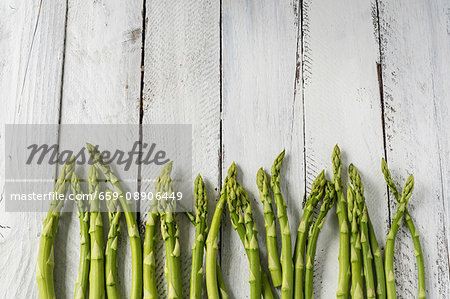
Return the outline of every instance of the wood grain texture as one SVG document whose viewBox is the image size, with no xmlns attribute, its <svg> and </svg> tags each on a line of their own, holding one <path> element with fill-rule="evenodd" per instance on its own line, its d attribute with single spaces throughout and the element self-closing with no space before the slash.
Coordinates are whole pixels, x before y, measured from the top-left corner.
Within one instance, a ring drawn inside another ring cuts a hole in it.
<svg viewBox="0 0 450 299">
<path fill-rule="evenodd" d="M 90 1 L 84 2 L 68 1 L 68 9 L 62 109 L 61 114 L 61 124 L 139 124 L 139 114 L 141 71 L 141 54 L 142 0 L 124 1 L 117 0 L 104 2 Z M 62 298 L 71 298 L 73 295 L 79 260 L 79 221 L 76 213 L 63 213 L 55 242 L 56 246 L 55 257 L 57 261 L 55 268 L 56 292 Z M 118 254 L 118 275 L 120 296 L 125 299 L 129 296 L 131 284 L 131 250 L 125 221 L 123 219 Z M 137 191 L 138 173 L 136 168 L 134 180 L 122 182 L 126 191 Z M 86 178 L 88 168 L 80 168 L 76 171 L 80 177 Z M 65 211 L 77 211 L 73 202 L 67 202 Z M 108 220 L 105 216 L 103 220 L 105 235 L 108 230 Z M 88 192 L 88 186 L 84 185 L 84 192 Z M 61 139 L 61 147 L 64 147 L 64 139 Z M 139 131 L 136 126 L 136 136 Z"/>
<path fill-rule="evenodd" d="M 379 50 L 372 21 L 373 5 L 370 1 L 303 1 L 303 40 L 301 52 L 303 64 L 304 86 L 306 168 L 306 185 L 308 191 L 316 175 L 325 167 L 327 179 L 332 180 L 331 154 L 335 144 L 339 145 L 342 155 L 342 178 L 345 191 L 348 180 L 348 165 L 353 162 L 362 176 L 367 204 L 380 247 L 384 248 L 389 225 L 388 204 L 386 188 L 379 169 L 380 160 L 384 155 L 380 98 L 377 74 L 377 63 L 379 59 Z M 339 229 L 335 209 L 331 209 L 318 240 L 314 277 L 314 298 L 334 298 L 337 290 L 338 273 Z"/>
<path fill-rule="evenodd" d="M 228 168 L 234 160 L 238 167 L 238 180 L 249 193 L 257 226 L 263 268 L 267 271 L 267 260 L 265 242 L 263 211 L 256 184 L 256 173 L 262 165 L 270 176 L 270 170 L 273 160 L 285 147 L 286 156 L 281 173 L 281 189 L 287 203 L 291 231 L 295 237 L 301 214 L 301 201 L 304 189 L 303 150 L 302 103 L 297 90 L 298 84 L 296 59 L 298 38 L 298 3 L 270 1 L 223 1 L 222 8 L 223 133 L 224 152 L 222 177 L 226 176 Z M 243 246 L 237 234 L 232 228 L 228 212 L 223 217 L 223 233 L 221 251 L 224 276 L 233 298 L 249 298 L 248 270 L 248 263 Z"/>
<path fill-rule="evenodd" d="M 449 286 L 448 225 L 448 193 L 448 166 L 443 165 L 448 161 L 448 157 L 442 157 L 448 152 L 449 126 L 444 114 L 448 109 L 449 94 L 448 71 L 450 56 L 448 22 L 449 1 L 379 1 L 384 98 L 384 104 L 386 131 L 387 160 L 392 172 L 394 180 L 403 185 L 408 174 L 413 172 L 415 179 L 415 189 L 409 204 L 409 211 L 416 224 L 424 254 L 426 274 L 427 298 L 448 298 L 450 294 Z M 412 241 L 406 226 L 402 226 L 397 237 L 394 263 L 398 298 L 409 298 L 417 296 L 417 275 Z M 391 216 L 396 210 L 396 204 L 391 200 Z"/>
<path fill-rule="evenodd" d="M 32 1 L 1 1 L 0 6 L 0 17 L 2 21 L 0 33 L 0 95 L 2 108 L 0 112 L 1 131 L 0 136 L 1 145 L 0 162 L 1 171 L 0 178 L 0 250 L 0 298 L 34 298 L 38 297 L 35 276 L 36 263 L 44 213 L 10 213 L 4 212 L 5 154 L 4 124 L 30 123 L 39 124 L 58 124 L 64 45 L 64 34 L 66 7 L 65 1 L 54 2 Z"/>
<path fill-rule="evenodd" d="M 143 124 L 192 124 L 192 174 L 190 181 L 192 188 L 195 177 L 199 172 L 205 181 L 210 202 L 209 209 L 211 218 L 213 213 L 220 183 L 220 54 L 219 1 L 197 2 L 186 1 L 170 2 L 146 1 L 146 17 L 143 104 Z M 191 258 L 191 249 L 193 242 L 193 227 L 184 215 L 178 214 L 176 218 L 180 228 L 181 258 L 181 269 L 183 280 L 183 292 L 186 297 L 189 293 L 189 285 Z M 159 292 L 162 298 L 166 297 L 166 280 L 164 276 L 164 244 L 160 237 L 157 242 L 157 259 L 156 272 Z M 142 192 L 154 191 L 154 183 L 150 174 L 142 171 Z M 147 218 L 148 206 L 143 206 L 141 210 L 141 221 L 144 225 Z M 173 175 L 175 189 L 177 192 L 177 166 L 175 161 Z M 193 194 L 183 194 L 184 196 L 192 198 Z"/>
</svg>

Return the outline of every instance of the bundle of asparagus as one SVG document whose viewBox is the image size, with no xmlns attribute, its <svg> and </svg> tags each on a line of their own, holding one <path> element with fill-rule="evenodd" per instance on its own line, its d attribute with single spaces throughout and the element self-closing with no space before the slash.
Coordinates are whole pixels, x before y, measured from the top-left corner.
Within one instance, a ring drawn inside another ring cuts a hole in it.
<svg viewBox="0 0 450 299">
<path fill-rule="evenodd" d="M 198 175 L 194 183 L 195 214 L 186 213 L 195 228 L 195 236 L 192 248 L 192 261 L 190 291 L 189 297 L 195 299 L 202 298 L 202 280 L 205 273 L 208 299 L 229 298 L 218 260 L 218 238 L 222 214 L 227 204 L 231 222 L 243 245 L 249 262 L 250 278 L 250 299 L 273 298 L 272 287 L 281 287 L 281 299 L 313 299 L 314 261 L 320 232 L 324 224 L 326 216 L 335 203 L 339 227 L 339 276 L 336 298 L 364 298 L 391 299 L 396 297 L 393 261 L 395 238 L 404 217 L 412 237 L 416 254 L 419 281 L 418 286 L 419 299 L 425 298 L 425 274 L 422 250 L 416 228 L 407 208 L 414 186 L 414 180 L 412 174 L 408 179 L 401 195 L 391 177 L 386 161 L 382 158 L 382 170 L 387 184 L 398 203 L 398 209 L 393 219 L 386 243 L 386 256 L 384 263 L 366 203 L 363 184 L 359 172 L 352 163 L 349 167 L 349 180 L 345 197 L 341 180 L 341 163 L 340 148 L 336 145 L 332 153 L 333 175 L 333 184 L 325 179 L 325 171 L 320 172 L 314 181 L 307 199 L 298 229 L 294 256 L 292 255 L 291 236 L 286 203 L 281 193 L 280 172 L 285 152 L 279 153 L 272 166 L 270 179 L 261 167 L 255 177 L 264 212 L 268 266 L 271 280 L 262 267 L 256 226 L 248 193 L 237 180 L 237 169 L 234 162 L 229 169 L 209 228 L 207 216 L 208 202 L 206 190 L 202 177 Z M 116 258 L 120 229 L 121 209 L 125 214 L 132 253 L 132 285 L 131 298 L 142 298 L 142 285 L 144 286 L 143 298 L 159 298 L 155 276 L 155 252 L 156 228 L 159 220 L 166 251 L 166 261 L 165 273 L 167 281 L 167 298 L 183 298 L 183 292 L 181 283 L 179 230 L 175 217 L 175 202 L 156 201 L 148 216 L 142 255 L 141 243 L 134 214 L 126 201 L 124 191 L 112 169 L 102 158 L 97 148 L 87 144 L 94 165 L 90 166 L 88 178 L 91 200 L 89 206 L 83 199 L 80 181 L 75 173 L 74 157 L 65 165 L 55 185 L 55 193 L 65 194 L 70 183 L 72 192 L 75 196 L 80 222 L 80 257 L 79 270 L 75 286 L 75 298 L 85 298 L 89 285 L 89 298 L 119 298 Z M 54 298 L 53 273 L 53 248 L 59 217 L 65 200 L 55 199 L 51 201 L 44 223 L 37 265 L 37 279 L 40 298 Z M 108 238 L 105 249 L 99 197 L 101 187 L 97 168 L 101 170 L 118 195 L 118 201 L 112 196 L 113 191 L 106 189 L 109 220 Z M 155 192 L 167 199 L 173 191 L 173 183 L 171 178 L 172 162 L 164 166 L 155 183 Z M 276 221 L 278 221 L 281 235 L 281 256 L 278 250 Z M 315 208 L 322 201 L 317 217 L 314 220 Z M 203 267 L 203 258 L 206 245 L 206 263 Z M 277 209 L 277 218 L 274 214 L 274 202 Z"/>
<path fill-rule="evenodd" d="M 317 204 L 321 199 L 324 192 L 324 186 L 326 182 L 323 170 L 316 178 L 311 188 L 311 192 L 307 200 L 304 208 L 302 217 L 297 232 L 296 247 L 294 259 L 295 259 L 295 287 L 294 298 L 297 299 L 304 298 L 304 280 L 303 280 L 305 264 L 304 260 L 305 260 L 306 245 L 307 237 L 310 225 L 313 221 L 313 216 L 314 210 Z"/>
<path fill-rule="evenodd" d="M 261 298 L 262 290 L 262 286 L 261 269 L 259 253 L 259 247 L 256 236 L 257 232 L 254 224 L 251 206 L 246 192 L 236 181 L 235 177 L 230 177 L 226 186 L 227 190 L 227 199 L 231 222 L 233 227 L 237 232 L 243 244 L 249 260 L 250 276 L 249 280 L 250 286 L 250 298 Z"/>
<path fill-rule="evenodd" d="M 138 228 L 135 216 L 124 196 L 125 192 L 113 170 L 113 169 L 104 159 L 97 148 L 87 142 L 87 149 L 92 161 L 97 168 L 101 170 L 101 171 L 108 181 L 113 187 L 115 192 L 119 195 L 119 199 L 125 218 L 128 228 L 128 233 L 130 241 L 132 258 L 132 281 L 130 298 L 135 299 L 140 299 L 142 296 L 142 286 L 143 282 L 142 275 L 142 270 L 143 266 L 142 261 L 142 247 L 138 230 Z"/>
<path fill-rule="evenodd" d="M 378 244 L 372 223 L 370 219 L 364 196 L 364 188 L 359 173 L 352 163 L 349 168 L 349 174 L 350 180 L 354 188 L 359 211 L 361 211 L 360 227 L 361 241 L 363 255 L 364 273 L 366 285 L 367 298 L 375 298 L 375 292 L 378 298 L 386 298 L 386 291 L 384 271 L 383 263 L 380 250 Z M 377 286 L 375 290 L 375 278 L 373 272 L 373 265 L 375 266 L 376 282 Z"/>
<path fill-rule="evenodd" d="M 334 204 L 335 200 L 335 193 L 334 188 L 331 183 L 327 182 L 325 190 L 325 194 L 321 208 L 318 216 L 313 226 L 311 226 L 308 237 L 308 242 L 306 254 L 306 260 L 305 283 L 305 298 L 313 299 L 313 281 L 314 261 L 317 245 L 318 238 L 320 231 L 324 224 L 325 218 L 328 212 Z"/>
<path fill-rule="evenodd" d="M 268 176 L 267 176 L 262 167 L 261 167 L 257 174 L 257 180 L 256 180 L 261 200 L 263 204 L 263 208 L 265 221 L 266 237 L 266 244 L 268 259 L 268 268 L 270 272 L 272 281 L 274 287 L 279 287 L 282 283 L 282 270 L 278 253 L 277 242 L 277 233 L 275 221 L 275 217 L 273 211 L 273 201 L 270 195 L 270 188 Z"/>
</svg>

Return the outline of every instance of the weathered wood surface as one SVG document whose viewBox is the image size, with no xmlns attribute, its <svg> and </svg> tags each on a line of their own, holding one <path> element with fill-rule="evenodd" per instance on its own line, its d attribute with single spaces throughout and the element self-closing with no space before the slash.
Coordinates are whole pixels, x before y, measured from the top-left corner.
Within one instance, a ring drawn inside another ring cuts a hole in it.
<svg viewBox="0 0 450 299">
<path fill-rule="evenodd" d="M 1 133 L 0 138 L 1 142 L 0 167 L 2 168 L 0 176 L 0 238 L 0 298 L 37 298 L 37 288 L 35 270 L 42 224 L 45 214 L 41 213 L 4 213 L 5 204 L 4 200 L 5 130 L 4 124 L 57 124 L 59 118 L 64 48 L 64 35 L 66 8 L 66 3 L 62 1 L 57 2 L 29 1 L 1 1 L 0 6 L 0 17 L 2 21 L 0 32 L 0 89 L 1 107 L 0 111 Z"/>
<path fill-rule="evenodd" d="M 140 0 L 124 3 L 117 1 L 60 2 L 12 1 L 0 2 L 0 69 L 1 123 L 105 123 L 151 124 L 160 123 L 193 124 L 192 181 L 199 171 L 206 181 L 212 211 L 228 167 L 235 160 L 238 166 L 238 178 L 252 197 L 263 264 L 267 267 L 263 216 L 255 181 L 256 172 L 261 165 L 268 173 L 273 160 L 284 147 L 287 153 L 282 172 L 282 190 L 288 202 L 291 231 L 295 235 L 301 214 L 304 192 L 308 193 L 314 176 L 324 168 L 331 180 L 330 154 L 337 142 L 343 152 L 344 176 L 351 161 L 360 170 L 365 187 L 368 206 L 382 249 L 397 205 L 387 191 L 380 169 L 380 158 L 385 155 L 394 177 L 400 187 L 409 173 L 414 173 L 416 185 L 409 207 L 422 240 L 427 278 L 428 298 L 446 298 L 450 296 L 449 269 L 450 116 L 449 75 L 450 55 L 449 0 L 405 1 L 384 0 L 335 2 L 331 1 L 225 1 L 168 3 Z M 4 213 L 2 199 L 0 212 L 0 298 L 36 298 L 35 267 L 43 213 Z M 69 213 L 62 216 L 56 245 L 56 288 L 59 298 L 72 297 L 78 259 L 78 218 Z M 338 243 L 335 211 L 331 210 L 319 239 L 315 268 L 315 298 L 332 298 L 336 292 Z M 226 282 L 234 298 L 248 298 L 248 263 L 242 245 L 224 213 L 220 253 Z M 399 299 L 417 297 L 417 278 L 413 246 L 407 228 L 402 226 L 396 244 L 395 272 Z M 183 286 L 187 295 L 193 230 L 183 215 L 177 217 L 181 230 Z M 131 258 L 124 228 L 119 274 L 122 297 L 129 293 Z M 161 295 L 165 294 L 162 240 L 159 240 L 158 279 Z M 142 173 L 141 191 L 154 191 L 153 183 Z M 4 166 L 4 129 L 2 125 L 0 167 Z M 141 207 L 141 224 L 145 224 L 147 207 Z M 0 175 L 0 193 L 3 199 L 4 171 Z M 133 191 L 138 185 L 137 180 L 126 187 Z"/>
</svg>

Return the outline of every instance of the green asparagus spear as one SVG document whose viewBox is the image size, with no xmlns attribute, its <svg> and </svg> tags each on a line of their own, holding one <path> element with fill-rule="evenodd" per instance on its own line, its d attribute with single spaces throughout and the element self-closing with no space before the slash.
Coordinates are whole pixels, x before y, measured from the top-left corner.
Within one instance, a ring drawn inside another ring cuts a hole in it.
<svg viewBox="0 0 450 299">
<path fill-rule="evenodd" d="M 114 192 L 106 188 L 105 192 L 107 195 L 106 197 L 111 199 L 106 201 L 108 212 L 109 222 L 110 226 L 109 227 L 108 238 L 105 253 L 105 269 L 106 291 L 108 299 L 119 299 L 120 297 L 117 280 L 117 252 L 118 240 L 120 233 L 120 220 L 121 218 L 120 205 L 118 201 L 114 196 Z"/>
<path fill-rule="evenodd" d="M 166 272 L 168 299 L 183 298 L 182 281 L 181 277 L 180 262 L 179 228 L 174 216 L 174 203 L 163 200 L 161 202 L 162 207 L 160 211 L 161 229 L 161 233 L 165 244 L 166 260 Z M 164 166 L 156 180 L 155 185 L 156 194 L 160 194 L 163 199 L 169 197 L 173 194 L 173 183 L 170 174 L 172 170 L 172 162 L 169 162 Z"/>
<path fill-rule="evenodd" d="M 349 174 L 350 180 L 354 188 L 355 192 L 355 200 L 358 207 L 359 211 L 363 211 L 360 218 L 360 239 L 362 248 L 363 258 L 363 265 L 365 280 L 366 290 L 366 294 L 368 299 L 374 299 L 376 295 L 375 292 L 375 282 L 373 270 L 373 261 L 374 259 L 369 242 L 369 227 L 368 223 L 370 220 L 365 202 L 364 195 L 364 188 L 362 183 L 361 178 L 357 170 L 352 163 L 349 167 Z"/>
<path fill-rule="evenodd" d="M 368 217 L 367 206 L 364 205 L 362 214 L 360 222 L 360 228 L 361 242 L 363 257 L 363 267 L 365 280 L 366 290 L 366 294 L 368 299 L 376 299 L 375 286 L 375 282 L 373 270 L 373 255 L 370 247 L 369 240 Z"/>
<path fill-rule="evenodd" d="M 363 270 L 362 265 L 361 242 L 359 228 L 360 216 L 360 212 L 357 205 L 355 192 L 349 184 L 347 186 L 347 202 L 348 216 L 351 221 L 351 227 L 350 250 L 351 272 L 352 285 L 351 286 L 351 297 L 354 299 L 364 299 L 363 290 Z"/>
<path fill-rule="evenodd" d="M 419 299 L 426 299 L 425 273 L 424 262 L 419 236 L 416 229 L 413 221 L 406 206 L 405 207 L 404 215 L 409 230 L 412 237 L 414 246 L 418 271 L 418 291 Z M 386 161 L 382 158 L 382 170 L 386 182 L 397 201 L 400 205 L 401 200 L 400 196 L 395 184 L 392 179 Z"/>
<path fill-rule="evenodd" d="M 270 188 L 268 176 L 267 176 L 262 167 L 258 171 L 256 180 L 259 192 L 260 197 L 263 204 L 264 209 L 264 213 L 266 234 L 266 241 L 268 260 L 268 267 L 271 275 L 273 286 L 277 287 L 281 286 L 282 280 L 282 273 L 281 266 L 278 253 L 277 244 L 277 235 L 275 223 L 275 218 L 272 207 L 273 203 L 272 199 L 270 195 Z"/>
<path fill-rule="evenodd" d="M 386 283 L 383 258 L 381 254 L 381 251 L 378 244 L 373 226 L 368 215 L 369 237 L 370 245 L 374 258 L 375 269 L 377 285 L 376 291 L 377 295 L 377 299 L 386 299 Z"/>
<path fill-rule="evenodd" d="M 308 197 L 304 208 L 302 217 L 297 232 L 297 237 L 295 249 L 295 254 L 294 258 L 295 262 L 295 278 L 294 299 L 304 299 L 303 278 L 303 273 L 305 265 L 304 261 L 306 249 L 306 242 L 310 226 L 313 220 L 313 216 L 314 210 L 317 204 L 321 199 L 324 192 L 324 187 L 326 182 L 323 170 L 316 178 L 313 183 L 311 189 L 310 195 Z"/>
<path fill-rule="evenodd" d="M 143 279 L 144 299 L 158 299 L 158 294 L 156 282 L 155 271 L 156 264 L 155 263 L 155 257 L 156 253 L 155 249 L 156 239 L 156 226 L 159 218 L 159 214 L 157 211 L 157 204 L 153 204 L 150 208 L 146 224 L 145 235 L 143 249 Z"/>
<path fill-rule="evenodd" d="M 259 253 L 259 248 L 256 235 L 257 232 L 254 224 L 251 207 L 246 191 L 239 185 L 237 183 L 234 177 L 228 180 L 227 187 L 227 199 L 231 222 L 233 227 L 237 232 L 244 246 L 249 261 L 250 279 L 249 277 L 250 289 L 250 298 L 255 299 L 260 299 L 262 292 L 262 281 L 260 260 Z"/>
<path fill-rule="evenodd" d="M 85 298 L 88 284 L 90 264 L 90 249 L 89 226 L 89 215 L 87 206 L 87 202 L 84 201 L 82 197 L 83 194 L 79 180 L 75 172 L 73 172 L 72 177 L 71 186 L 72 192 L 75 198 L 75 203 L 77 204 L 78 212 L 78 217 L 80 221 L 80 241 L 81 245 L 80 250 L 80 258 L 78 274 L 75 285 L 75 289 L 74 298 L 78 299 Z"/>
<path fill-rule="evenodd" d="M 336 211 L 338 217 L 339 229 L 339 234 L 340 238 L 339 243 L 339 269 L 338 288 L 336 294 L 336 299 L 347 299 L 349 295 L 349 283 L 351 275 L 350 268 L 350 246 L 349 223 L 350 220 L 347 214 L 346 200 L 342 189 L 341 174 L 342 167 L 341 160 L 341 155 L 339 147 L 335 145 L 332 155 L 333 173 L 333 180 L 337 196 Z"/>
<path fill-rule="evenodd" d="M 132 259 L 132 282 L 130 299 L 140 299 L 142 296 L 142 286 L 143 282 L 142 275 L 142 269 L 143 265 L 142 260 L 142 249 L 140 237 L 136 220 L 134 213 L 131 209 L 126 200 L 124 190 L 121 185 L 118 178 L 115 174 L 111 165 L 107 164 L 104 160 L 97 148 L 87 142 L 87 148 L 90 156 L 93 162 L 102 172 L 113 187 L 115 192 L 119 193 L 119 198 L 125 217 L 127 223 L 131 249 Z"/>
<path fill-rule="evenodd" d="M 407 209 L 405 211 L 405 219 L 409 230 L 412 237 L 415 250 L 416 261 L 418 270 L 418 299 L 426 299 L 425 271 L 424 260 L 418 233 L 413 222 L 411 217 Z"/>
<path fill-rule="evenodd" d="M 195 209 L 196 213 L 195 218 L 195 237 L 192 249 L 192 265 L 191 270 L 190 293 L 190 299 L 200 299 L 202 296 L 202 283 L 204 271 L 203 262 L 204 249 L 207 232 L 207 195 L 204 182 L 199 173 L 195 181 L 194 195 L 195 197 Z"/>
<path fill-rule="evenodd" d="M 286 204 L 282 196 L 280 188 L 280 171 L 286 151 L 283 150 L 274 161 L 271 171 L 271 185 L 274 195 L 275 202 L 277 207 L 277 215 L 280 225 L 282 245 L 282 250 L 280 259 L 282 267 L 282 275 L 281 298 L 284 299 L 291 299 L 294 291 L 294 268 L 292 256 L 291 235 L 286 206 Z"/>
<path fill-rule="evenodd" d="M 306 260 L 305 283 L 305 299 L 313 299 L 313 284 L 314 262 L 317 244 L 318 237 L 321 229 L 322 228 L 327 214 L 334 204 L 335 198 L 335 192 L 334 187 L 331 183 L 327 182 L 325 190 L 325 195 L 323 199 L 323 203 L 320 209 L 319 214 L 313 226 L 311 226 L 309 233 L 309 239 L 307 247 Z"/>
<path fill-rule="evenodd" d="M 229 178 L 236 177 L 236 166 L 234 162 L 228 170 L 228 174 L 224 181 L 219 200 L 216 206 L 209 231 L 206 241 L 206 262 L 205 260 L 206 268 L 206 283 L 208 295 L 208 298 L 213 299 L 220 299 L 220 294 L 223 289 L 218 282 L 220 272 L 218 272 L 217 254 L 218 248 L 218 238 L 222 213 L 223 215 L 223 210 L 227 202 L 227 193 L 226 191 Z"/>
<path fill-rule="evenodd" d="M 73 156 L 63 167 L 61 173 L 54 186 L 54 190 L 56 197 L 52 199 L 45 219 L 43 223 L 43 231 L 41 237 L 39 248 L 36 272 L 36 278 L 38 286 L 39 296 L 42 299 L 51 299 L 55 298 L 55 294 L 53 277 L 54 261 L 54 242 L 61 211 L 64 204 L 64 199 L 59 199 L 58 195 L 65 196 L 67 190 L 72 177 L 75 165 L 75 159 Z"/>
<path fill-rule="evenodd" d="M 89 170 L 88 178 L 89 184 L 89 192 L 92 197 L 90 203 L 91 210 L 90 211 L 90 226 L 89 230 L 91 250 L 91 262 L 89 278 L 89 298 L 96 299 L 105 299 L 105 284 L 104 261 L 104 251 L 103 228 L 103 223 L 101 214 L 99 197 L 100 189 L 100 184 L 98 178 L 98 172 L 95 166 L 93 164 Z"/>
</svg>

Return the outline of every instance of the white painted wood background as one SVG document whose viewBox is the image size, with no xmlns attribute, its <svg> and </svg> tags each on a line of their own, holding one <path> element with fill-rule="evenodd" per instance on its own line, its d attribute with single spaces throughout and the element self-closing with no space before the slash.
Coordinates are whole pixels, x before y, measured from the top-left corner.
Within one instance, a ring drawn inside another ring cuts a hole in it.
<svg viewBox="0 0 450 299">
<path fill-rule="evenodd" d="M 291 230 L 295 232 L 302 213 L 302 201 L 316 175 L 324 168 L 331 179 L 330 156 L 335 143 L 341 146 L 345 166 L 353 162 L 362 173 L 368 205 L 382 249 L 396 205 L 386 188 L 380 169 L 380 158 L 386 157 L 395 180 L 402 185 L 409 173 L 414 173 L 416 185 L 409 209 L 421 237 L 425 261 L 428 298 L 449 298 L 450 152 L 450 0 L 357 0 L 240 1 L 226 0 L 165 2 L 146 0 L 82 1 L 0 0 L 0 56 L 1 140 L 0 167 L 4 168 L 4 123 L 105 123 L 189 123 L 193 124 L 193 174 L 200 172 L 206 180 L 212 210 L 228 166 L 235 160 L 239 168 L 238 177 L 253 198 L 261 250 L 265 251 L 262 210 L 255 183 L 256 170 L 262 165 L 268 171 L 275 156 L 285 147 L 287 154 L 282 173 L 282 189 L 287 200 Z M 0 201 L 0 298 L 37 298 L 35 266 L 44 213 L 6 213 Z M 78 226 L 75 215 L 64 214 L 59 225 L 55 254 L 56 291 L 59 298 L 72 298 L 78 259 Z M 332 210 L 320 235 L 315 265 L 314 290 L 316 298 L 333 298 L 336 290 L 338 267 L 338 237 L 337 220 Z M 225 279 L 233 298 L 247 298 L 249 293 L 247 261 L 242 247 L 225 214 L 220 251 Z M 413 247 L 407 228 L 402 226 L 396 241 L 395 270 L 399 298 L 416 298 L 417 279 Z M 193 230 L 181 214 L 178 220 L 182 229 L 182 266 L 186 295 L 189 286 L 190 252 Z M 125 298 L 129 291 L 131 258 L 124 229 L 119 271 L 121 294 Z M 164 297 L 163 252 L 161 245 L 158 275 L 161 293 Z M 3 197 L 4 172 L 0 176 L 0 193 Z M 141 207 L 141 222 L 146 220 L 146 209 Z M 142 184 L 143 191 L 154 187 Z"/>
</svg>

